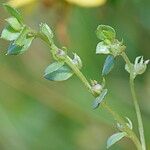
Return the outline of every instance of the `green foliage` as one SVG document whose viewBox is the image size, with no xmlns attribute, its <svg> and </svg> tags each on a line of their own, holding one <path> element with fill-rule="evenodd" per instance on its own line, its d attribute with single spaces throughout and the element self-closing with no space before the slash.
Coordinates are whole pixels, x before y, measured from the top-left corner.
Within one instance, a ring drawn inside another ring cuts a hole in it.
<svg viewBox="0 0 150 150">
<path fill-rule="evenodd" d="M 15 17 L 13 17 L 6 19 L 6 20 L 11 27 L 16 31 L 20 31 L 22 28 L 22 26 L 19 22 Z"/>
<path fill-rule="evenodd" d="M 4 5 L 6 9 L 13 17 L 6 19 L 6 20 L 8 24 L 3 30 L 1 34 L 1 38 L 6 39 L 4 40 L 12 41 L 9 46 L 7 51 L 7 55 L 15 55 L 24 53 L 30 46 L 32 42 L 35 37 L 34 35 L 30 36 L 29 35 L 30 31 L 29 28 L 25 27 L 27 26 L 21 23 L 22 19 L 21 14 L 14 8 L 6 4 L 4 4 Z"/>
<path fill-rule="evenodd" d="M 113 68 L 114 66 L 115 60 L 114 56 L 110 55 L 108 55 L 105 61 L 102 72 L 102 76 L 104 76 L 110 73 L 110 72 Z"/>
<path fill-rule="evenodd" d="M 119 132 L 117 133 L 116 133 L 109 137 L 107 141 L 107 150 L 109 148 L 114 144 L 120 140 L 128 134 L 124 132 Z"/>
<path fill-rule="evenodd" d="M 73 75 L 73 71 L 67 66 L 62 62 L 55 62 L 53 63 L 46 68 L 44 75 L 45 78 L 52 81 L 63 81 L 68 79 Z"/>
<path fill-rule="evenodd" d="M 27 38 L 29 30 L 28 29 L 25 25 L 20 33 L 19 37 L 16 39 L 14 43 L 15 43 L 16 45 L 23 46 Z"/>
<path fill-rule="evenodd" d="M 3 5 L 7 11 L 21 23 L 23 19 L 20 13 L 14 8 L 7 4 L 3 4 Z"/>
<path fill-rule="evenodd" d="M 111 41 L 115 39 L 116 35 L 116 34 L 115 30 L 111 27 L 107 25 L 99 25 L 97 28 L 96 33 L 98 38 L 103 41 L 106 40 L 110 40 Z"/>
<path fill-rule="evenodd" d="M 124 137 L 127 136 L 133 140 L 137 147 L 142 147 L 139 141 L 135 135 L 132 131 L 132 122 L 127 118 L 128 123 L 124 122 L 123 119 L 120 119 L 120 116 L 113 111 L 106 104 L 104 105 L 103 101 L 108 91 L 105 87 L 105 83 L 104 80 L 101 86 L 96 80 L 92 80 L 91 85 L 86 78 L 80 70 L 82 67 L 82 61 L 80 57 L 76 54 L 74 54 L 74 58 L 72 60 L 68 55 L 66 50 L 63 50 L 57 47 L 53 41 L 54 36 L 52 31 L 49 26 L 45 23 L 41 23 L 39 31 L 37 32 L 29 28 L 29 27 L 22 23 L 22 18 L 20 14 L 17 10 L 6 4 L 4 4 L 6 9 L 13 17 L 6 19 L 8 26 L 6 26 L 2 32 L 1 37 L 6 40 L 11 41 L 9 48 L 8 46 L 7 54 L 14 55 L 21 54 L 25 52 L 30 46 L 33 40 L 38 37 L 44 41 L 50 47 L 51 51 L 50 51 L 52 55 L 55 62 L 51 64 L 45 69 L 44 76 L 47 79 L 51 81 L 63 81 L 69 79 L 75 73 L 78 77 L 84 84 L 89 91 L 96 99 L 94 100 L 93 107 L 95 109 L 100 105 L 104 106 L 112 115 L 114 119 L 118 121 L 119 129 L 121 132 L 115 134 L 110 137 L 107 142 L 107 148 L 111 147 L 111 146 Z M 115 30 L 111 27 L 107 25 L 99 25 L 96 32 L 97 36 L 100 40 L 96 48 L 96 54 L 108 54 L 104 64 L 102 72 L 102 76 L 106 75 L 111 71 L 114 66 L 115 58 L 117 56 L 122 56 L 126 63 L 126 69 L 130 74 L 133 79 L 137 74 L 143 74 L 146 69 L 149 60 L 144 62 L 143 57 L 136 57 L 134 66 L 124 52 L 126 47 L 123 44 L 123 42 L 116 39 L 116 34 Z M 140 119 L 141 122 L 138 124 L 142 125 L 142 120 Z M 136 95 L 133 93 L 133 98 Z M 143 138 L 144 136 L 139 135 Z M 134 141 L 136 138 L 136 142 Z"/>
<path fill-rule="evenodd" d="M 54 36 L 52 31 L 49 26 L 45 23 L 41 23 L 40 25 L 40 29 L 41 35 L 42 33 L 46 40 L 47 39 L 51 44 L 52 42 L 53 36 Z"/>
<path fill-rule="evenodd" d="M 102 102 L 104 99 L 106 95 L 108 90 L 106 89 L 102 90 L 102 91 L 98 97 L 94 100 L 93 105 L 93 109 L 99 108 L 98 107 Z"/>
<path fill-rule="evenodd" d="M 18 38 L 20 33 L 15 31 L 9 24 L 8 26 L 6 26 L 3 30 L 1 34 L 1 38 L 9 41 L 13 41 L 17 39 Z"/>
<path fill-rule="evenodd" d="M 11 43 L 9 47 L 8 46 L 7 55 L 16 55 L 24 53 L 30 46 L 34 38 L 35 37 L 28 37 L 30 38 L 26 38 L 24 41 L 23 45 L 18 45 L 14 43 Z"/>
</svg>

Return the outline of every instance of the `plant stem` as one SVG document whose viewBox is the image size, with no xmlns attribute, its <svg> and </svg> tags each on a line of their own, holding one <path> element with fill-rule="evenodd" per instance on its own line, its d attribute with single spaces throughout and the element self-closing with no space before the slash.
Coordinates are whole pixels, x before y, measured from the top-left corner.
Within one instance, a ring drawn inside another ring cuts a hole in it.
<svg viewBox="0 0 150 150">
<path fill-rule="evenodd" d="M 113 117 L 119 124 L 123 125 L 124 129 L 123 127 L 123 131 L 124 131 L 128 134 L 130 139 L 133 141 L 136 146 L 138 150 L 142 150 L 141 147 L 141 145 L 138 139 L 133 131 L 129 128 L 124 120 L 124 119 L 121 118 L 117 113 L 112 110 L 108 104 L 104 103 L 102 103 L 103 108 L 105 108 Z M 82 73 L 72 62 L 69 56 L 67 56 L 66 61 L 66 62 L 71 69 L 73 70 L 80 80 L 84 83 L 85 87 L 87 87 L 87 88 L 91 94 L 95 97 L 95 95 L 92 90 L 91 87 L 90 83 L 88 81 Z"/>
<path fill-rule="evenodd" d="M 142 144 L 142 150 L 146 150 L 146 147 L 144 135 L 144 129 L 142 119 L 141 113 L 137 98 L 135 91 L 134 82 L 133 71 L 131 70 L 133 70 L 131 65 L 132 65 L 128 57 L 125 53 L 122 53 L 122 56 L 126 63 L 129 67 L 131 72 L 130 73 L 130 87 L 133 100 L 136 113 L 137 117 L 138 124 L 138 128 L 140 136 L 141 146 Z"/>
<path fill-rule="evenodd" d="M 144 131 L 142 119 L 141 113 L 137 99 L 135 92 L 134 79 L 130 77 L 130 86 L 132 95 L 135 108 L 138 122 L 138 126 L 140 137 L 141 142 L 142 146 L 142 150 L 146 150 L 146 146 L 145 142 Z"/>
<path fill-rule="evenodd" d="M 133 131 L 127 126 L 125 121 L 114 111 L 112 110 L 108 104 L 104 103 L 102 103 L 102 105 L 113 117 L 116 121 L 117 122 L 122 125 L 124 126 L 124 127 L 123 131 L 127 133 L 129 137 L 133 142 L 135 145 L 137 149 L 138 150 L 142 150 L 141 144 L 139 140 Z"/>
<path fill-rule="evenodd" d="M 121 118 L 117 113 L 112 110 L 108 104 L 104 103 L 102 103 L 103 108 L 105 108 L 112 116 L 119 124 L 123 125 L 123 129 L 121 129 L 127 133 L 129 138 L 133 141 L 138 150 L 142 150 L 141 147 L 141 145 L 137 137 L 133 131 L 129 128 L 124 120 L 124 119 Z M 92 89 L 90 84 L 86 78 L 78 68 L 72 61 L 70 57 L 68 55 L 65 60 L 65 62 L 74 72 L 77 76 L 83 83 L 90 93 L 95 97 L 96 97 L 96 96 Z M 52 56 L 57 48 L 56 46 L 45 39 L 40 33 L 38 33 L 34 34 L 45 42 L 47 43 L 47 44 L 52 50 L 52 52 L 51 50 Z"/>
</svg>

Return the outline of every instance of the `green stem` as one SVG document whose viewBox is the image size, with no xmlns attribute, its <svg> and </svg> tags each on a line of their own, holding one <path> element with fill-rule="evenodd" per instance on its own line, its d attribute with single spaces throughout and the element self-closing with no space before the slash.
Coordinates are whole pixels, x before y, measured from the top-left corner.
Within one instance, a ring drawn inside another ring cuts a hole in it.
<svg viewBox="0 0 150 150">
<path fill-rule="evenodd" d="M 134 79 L 130 77 L 130 86 L 132 95 L 135 108 L 138 122 L 138 126 L 140 137 L 141 142 L 142 146 L 142 150 L 146 150 L 146 146 L 145 142 L 144 131 L 142 119 L 141 113 L 137 99 L 135 92 Z"/>
<path fill-rule="evenodd" d="M 129 138 L 133 141 L 136 146 L 138 150 L 142 150 L 141 147 L 141 145 L 138 139 L 133 131 L 128 127 L 126 123 L 117 113 L 112 110 L 108 104 L 104 103 L 102 103 L 103 108 L 105 108 L 113 117 L 116 121 L 117 122 L 122 125 L 123 125 L 123 131 L 125 131 L 129 136 Z M 75 73 L 78 77 L 84 84 L 85 86 L 94 97 L 95 97 L 95 95 L 92 90 L 91 87 L 90 83 L 88 81 L 82 73 L 76 66 L 76 65 L 73 64 L 69 56 L 68 57 L 67 55 L 66 62 L 68 65 Z"/>
<path fill-rule="evenodd" d="M 116 121 L 117 122 L 122 125 L 124 126 L 123 131 L 127 133 L 129 137 L 133 142 L 135 145 L 137 149 L 138 150 L 142 150 L 141 144 L 135 133 L 127 126 L 125 121 L 114 111 L 112 110 L 108 104 L 104 103 L 102 103 L 102 105 L 113 117 Z"/>
<path fill-rule="evenodd" d="M 124 120 L 115 112 L 107 105 L 109 104 L 103 103 L 102 104 L 103 108 L 105 108 L 113 117 L 119 124 L 123 125 L 123 131 L 127 132 L 129 138 L 133 141 L 136 146 L 138 150 L 142 150 L 141 147 L 141 145 L 137 137 L 133 131 L 129 128 Z M 83 83 L 90 93 L 95 97 L 96 97 L 95 93 L 93 92 L 90 84 L 86 78 L 78 68 L 72 61 L 70 57 L 68 55 L 65 60 L 66 64 L 72 69 L 77 76 Z M 54 44 L 50 43 L 39 33 L 37 33 L 36 36 L 38 37 L 48 44 L 48 46 L 52 49 L 51 54 L 52 52 L 52 56 L 54 52 L 57 48 Z"/>
<path fill-rule="evenodd" d="M 140 108 L 138 102 L 135 91 L 134 82 L 134 80 L 132 65 L 128 57 L 125 53 L 122 53 L 122 56 L 126 63 L 129 67 L 131 71 L 130 74 L 130 87 L 133 100 L 136 113 L 137 117 L 138 124 L 138 128 L 140 136 L 141 146 L 142 144 L 142 150 L 146 150 L 146 147 L 144 135 L 144 129 L 142 119 Z"/>
</svg>

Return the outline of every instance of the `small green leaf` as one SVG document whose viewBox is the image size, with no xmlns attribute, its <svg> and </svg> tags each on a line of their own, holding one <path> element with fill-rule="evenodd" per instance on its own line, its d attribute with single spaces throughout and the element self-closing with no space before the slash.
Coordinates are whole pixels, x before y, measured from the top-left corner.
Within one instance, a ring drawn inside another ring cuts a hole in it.
<svg viewBox="0 0 150 150">
<path fill-rule="evenodd" d="M 35 37 L 31 37 L 27 38 L 24 42 L 24 45 L 21 45 L 21 46 L 14 44 L 16 43 L 11 43 L 8 49 L 7 54 L 8 55 L 16 55 L 24 53 L 30 46 L 34 38 Z"/>
<path fill-rule="evenodd" d="M 53 37 L 53 33 L 49 26 L 45 23 L 41 23 L 40 26 L 40 31 L 47 39 L 51 44 Z"/>
<path fill-rule="evenodd" d="M 13 41 L 17 39 L 19 37 L 20 33 L 15 31 L 10 25 L 6 27 L 5 27 L 2 32 L 1 34 L 1 38 L 9 41 Z"/>
<path fill-rule="evenodd" d="M 25 26 L 24 27 L 21 32 L 19 36 L 15 42 L 15 44 L 20 46 L 24 45 L 25 42 L 28 34 L 29 32 L 28 28 Z"/>
<path fill-rule="evenodd" d="M 104 40 L 108 40 L 106 39 L 111 40 L 115 39 L 116 35 L 116 34 L 115 30 L 111 27 L 107 25 L 99 25 L 96 32 L 98 38 L 103 41 Z"/>
<path fill-rule="evenodd" d="M 8 46 L 7 55 L 16 55 L 20 53 L 20 52 L 23 47 L 24 46 L 14 45 L 16 44 L 11 43 L 9 47 Z"/>
<path fill-rule="evenodd" d="M 21 25 L 16 18 L 12 17 L 5 20 L 8 22 L 8 23 L 14 30 L 19 31 L 20 31 L 22 26 Z"/>
<path fill-rule="evenodd" d="M 51 64 L 45 69 L 44 75 L 45 74 L 44 76 L 48 74 L 52 73 L 56 71 L 64 65 L 64 62 L 55 62 Z"/>
<path fill-rule="evenodd" d="M 7 4 L 3 4 L 3 5 L 10 14 L 14 17 L 21 23 L 22 21 L 23 20 L 21 15 L 18 11 L 18 10 L 14 8 Z"/>
<path fill-rule="evenodd" d="M 113 69 L 115 60 L 113 55 L 111 55 L 107 56 L 107 57 L 104 64 L 102 72 L 102 76 L 105 76 L 106 75 Z"/>
<path fill-rule="evenodd" d="M 97 45 L 96 50 L 96 54 L 109 54 L 110 53 L 109 48 L 110 50 L 110 46 L 106 44 L 104 43 L 106 42 L 99 42 Z"/>
<path fill-rule="evenodd" d="M 128 134 L 125 132 L 119 132 L 117 133 L 116 133 L 109 137 L 107 141 L 107 150 L 109 148 L 114 144 L 120 140 Z"/>
<path fill-rule="evenodd" d="M 72 76 L 73 74 L 72 70 L 62 62 L 56 62 L 52 64 L 47 67 L 44 74 L 44 77 L 49 80 L 54 81 L 62 81 L 66 80 Z"/>
<path fill-rule="evenodd" d="M 103 89 L 105 90 L 102 90 L 101 94 L 95 99 L 93 105 L 93 109 L 96 109 L 104 99 L 104 98 L 106 95 L 108 90 L 107 89 Z"/>
</svg>

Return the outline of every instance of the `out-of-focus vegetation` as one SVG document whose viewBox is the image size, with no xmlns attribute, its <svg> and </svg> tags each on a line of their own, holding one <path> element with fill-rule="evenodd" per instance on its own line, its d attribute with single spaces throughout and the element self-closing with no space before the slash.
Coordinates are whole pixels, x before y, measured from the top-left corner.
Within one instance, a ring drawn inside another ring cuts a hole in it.
<svg viewBox="0 0 150 150">
<path fill-rule="evenodd" d="M 0 149 L 5 150 L 65 150 L 102 150 L 106 149 L 106 139 L 113 133 L 116 128 L 112 118 L 102 109 L 92 110 L 91 104 L 93 99 L 76 77 L 74 77 L 65 82 L 56 83 L 47 81 L 42 77 L 44 69 L 51 61 L 48 48 L 40 41 L 35 41 L 29 51 L 22 55 L 13 57 L 5 56 L 7 43 L 1 40 L 0 43 L 0 128 Z M 47 22 L 56 33 L 56 40 L 59 45 L 64 45 L 79 54 L 84 62 L 83 71 L 89 79 L 99 79 L 102 68 L 102 63 L 106 56 L 95 56 L 95 47 L 98 41 L 95 34 L 95 30 L 98 24 L 108 24 L 114 27 L 117 31 L 119 37 L 124 37 L 124 41 L 127 46 L 127 52 L 132 60 L 138 55 L 143 55 L 147 60 L 150 56 L 149 42 L 150 36 L 150 0 L 109 0 L 102 6 L 94 8 L 87 8 L 81 7 L 59 0 L 45 0 L 31 1 L 33 2 L 19 5 L 26 22 L 33 28 L 38 28 L 39 22 Z M 128 82 L 128 75 L 123 68 L 124 62 L 117 63 L 111 75 L 107 77 L 108 82 L 109 94 L 107 98 L 108 103 L 122 115 L 128 116 L 136 125 L 136 118 L 132 102 Z M 150 103 L 149 99 L 150 95 L 150 73 L 149 68 L 147 72 L 139 78 L 136 79 L 138 97 L 142 112 L 147 146 L 150 150 L 150 131 L 149 127 L 150 123 Z M 129 141 L 125 139 L 109 149 L 120 150 L 135 149 Z M 7 15 L 1 6 L 0 11 L 0 30 L 5 23 L 4 20 Z M 135 125 L 133 129 L 138 130 Z"/>
</svg>

